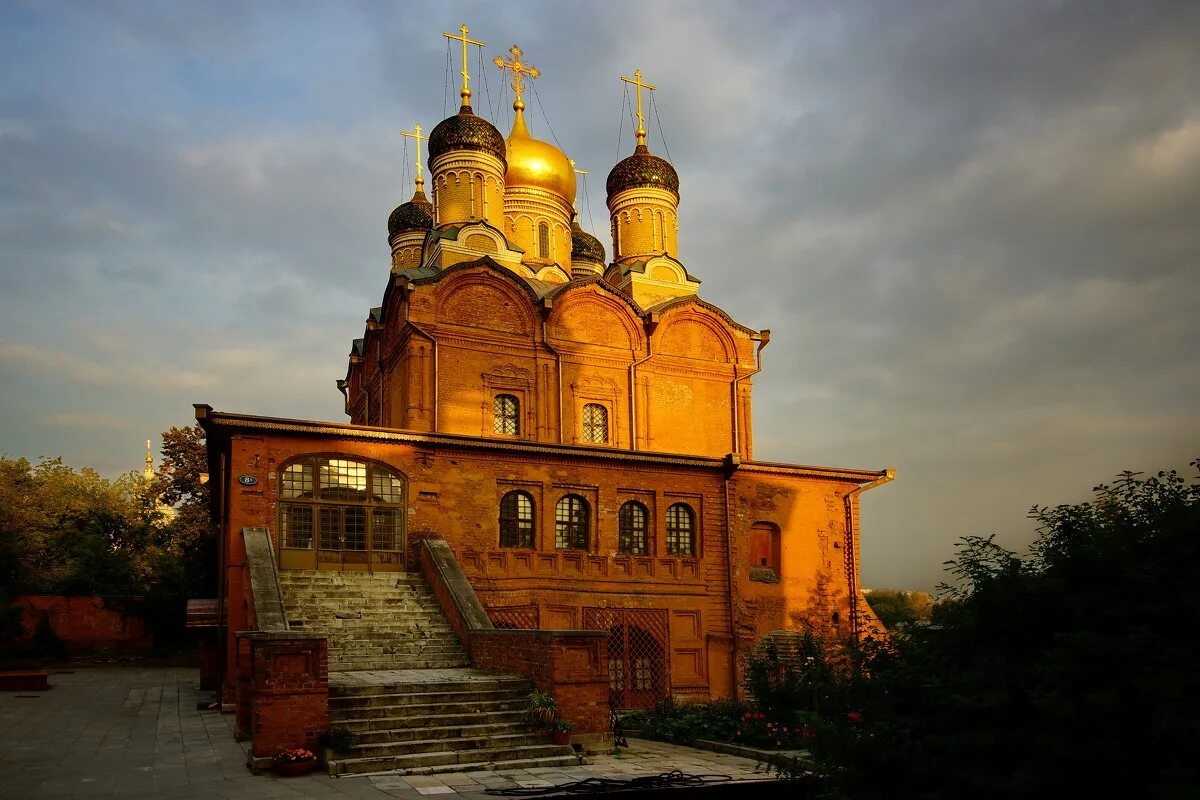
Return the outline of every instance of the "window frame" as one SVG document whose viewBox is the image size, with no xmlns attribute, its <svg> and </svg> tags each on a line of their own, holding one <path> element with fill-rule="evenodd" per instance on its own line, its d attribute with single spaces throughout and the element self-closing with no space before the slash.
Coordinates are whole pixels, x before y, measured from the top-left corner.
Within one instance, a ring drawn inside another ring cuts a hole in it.
<svg viewBox="0 0 1200 800">
<path fill-rule="evenodd" d="M 398 553 L 406 550 L 406 509 L 407 478 L 390 466 L 349 454 L 337 453 L 299 455 L 281 467 L 277 496 L 278 548 L 296 551 L 383 552 Z M 363 486 L 361 498 L 347 497 L 347 489 L 325 484 L 329 476 L 353 478 L 357 482 L 360 473 Z M 292 538 L 294 526 L 287 520 L 308 517 L 305 544 L 299 544 Z M 375 528 L 388 517 L 392 522 L 392 530 L 380 531 Z M 387 543 L 383 536 L 391 537 L 392 547 L 378 547 L 380 543 Z M 292 477 L 297 466 L 299 481 Z M 348 539 L 348 521 L 352 525 Z"/>
<path fill-rule="evenodd" d="M 585 498 L 577 494 L 572 493 L 561 496 L 555 505 L 555 550 L 590 552 L 591 506 Z M 564 503 L 568 504 L 564 513 Z"/>
<path fill-rule="evenodd" d="M 641 556 L 650 556 L 649 511 L 642 502 L 635 500 L 629 500 L 622 504 L 618 513 L 618 553 L 622 555 Z M 638 531 L 633 519 L 630 519 L 635 511 L 640 512 L 641 516 L 641 550 L 635 549 L 634 545 Z"/>
<path fill-rule="evenodd" d="M 677 502 L 670 505 L 666 511 L 665 542 L 667 556 L 682 557 L 695 557 L 697 548 L 696 516 L 695 511 L 687 502 Z M 688 548 L 683 548 L 680 544 L 680 535 L 686 533 L 688 538 Z M 680 526 L 680 520 L 679 511 L 685 512 L 682 518 L 687 521 L 685 526 Z"/>
<path fill-rule="evenodd" d="M 601 403 L 589 402 L 583 405 L 581 415 L 581 423 L 582 439 L 584 443 L 593 444 L 610 444 L 610 427 L 609 422 L 610 416 L 608 407 Z M 600 411 L 601 421 L 598 423 L 589 419 L 589 410 L 594 417 L 596 411 Z M 603 439 L 596 438 L 596 429 L 602 427 Z"/>
<path fill-rule="evenodd" d="M 536 503 L 531 494 L 523 490 L 510 490 L 502 496 L 499 505 L 499 546 L 503 548 L 517 548 L 532 549 L 536 547 Z M 521 499 L 528 502 L 528 519 L 521 516 Z M 513 501 L 514 507 L 511 515 L 507 515 L 505 506 L 510 497 Z M 511 533 L 512 542 L 506 543 L 506 533 Z M 527 527 L 522 523 L 527 523 Z"/>
<path fill-rule="evenodd" d="M 521 405 L 520 398 L 514 394 L 503 392 L 493 396 L 493 435 L 519 437 L 521 433 Z M 507 410 L 511 403 L 511 416 Z M 511 431 L 507 429 L 511 421 Z"/>
</svg>

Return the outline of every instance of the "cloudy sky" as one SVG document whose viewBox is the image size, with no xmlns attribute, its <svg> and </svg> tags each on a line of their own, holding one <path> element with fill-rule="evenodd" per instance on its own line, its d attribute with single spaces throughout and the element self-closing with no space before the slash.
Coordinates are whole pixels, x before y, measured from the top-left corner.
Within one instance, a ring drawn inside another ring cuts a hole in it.
<svg viewBox="0 0 1200 800">
<path fill-rule="evenodd" d="M 191 420 L 193 401 L 241 412 L 343 421 L 335 380 L 387 278 L 386 215 L 412 192 L 400 129 L 432 126 L 455 106 L 455 65 L 447 82 L 445 32 L 467 23 L 491 60 L 516 41 L 543 73 L 531 104 L 534 135 L 557 139 L 589 176 L 583 221 L 605 240 L 604 175 L 633 146 L 619 76 L 640 68 L 658 88 L 650 146 L 674 162 L 682 179 L 681 258 L 703 282 L 701 294 L 747 325 L 774 331 L 755 390 L 756 456 L 774 461 L 899 470 L 897 482 L 864 496 L 863 575 L 866 586 L 932 587 L 962 534 L 989 533 L 1018 548 L 1030 540 L 1029 506 L 1078 501 L 1119 470 L 1185 466 L 1200 448 L 1200 4 L 1184 2 L 943 2 L 244 3 L 9 2 L 0 7 L 0 451 L 13 456 L 59 455 L 111 475 L 140 465 L 143 440 Z M 476 108 L 508 126 L 496 69 L 475 80 Z"/>
</svg>

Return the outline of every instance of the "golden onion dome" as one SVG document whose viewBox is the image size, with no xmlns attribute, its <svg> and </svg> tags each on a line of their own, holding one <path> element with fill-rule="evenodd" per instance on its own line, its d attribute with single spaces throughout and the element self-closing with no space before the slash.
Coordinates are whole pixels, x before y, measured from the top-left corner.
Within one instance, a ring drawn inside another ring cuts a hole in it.
<svg viewBox="0 0 1200 800">
<path fill-rule="evenodd" d="M 576 194 L 576 179 L 574 169 L 566 155 L 555 146 L 532 137 L 529 133 L 523 117 L 523 108 L 517 108 L 512 131 L 507 140 L 507 167 L 505 181 L 507 187 L 531 187 L 543 189 L 561 196 L 568 205 L 573 205 Z"/>
</svg>

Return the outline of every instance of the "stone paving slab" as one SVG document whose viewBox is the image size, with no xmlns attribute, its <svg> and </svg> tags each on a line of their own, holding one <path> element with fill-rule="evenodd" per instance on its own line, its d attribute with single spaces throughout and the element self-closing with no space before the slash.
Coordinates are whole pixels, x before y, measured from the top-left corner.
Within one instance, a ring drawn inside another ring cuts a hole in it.
<svg viewBox="0 0 1200 800">
<path fill-rule="evenodd" d="M 7 800 L 77 800 L 81 798 L 121 798 L 125 800 L 290 800 L 294 798 L 344 798 L 364 800 L 461 796 L 481 800 L 487 788 L 509 789 L 523 785 L 556 786 L 593 777 L 625 778 L 663 773 L 678 768 L 690 774 L 728 775 L 739 783 L 770 779 L 752 760 L 632 738 L 630 749 L 590 756 L 589 765 L 529 770 L 457 773 L 408 777 L 391 774 L 334 779 L 317 772 L 294 778 L 250 774 L 245 766 L 246 746 L 233 740 L 232 715 L 196 710 L 198 677 L 195 670 L 171 668 L 80 669 L 73 672 L 51 674 L 48 692 L 0 693 L 0 798 Z M 471 670 L 427 670 L 440 680 L 445 673 L 471 672 L 485 679 L 493 676 Z M 383 683 L 392 671 L 380 671 L 377 678 Z"/>
</svg>

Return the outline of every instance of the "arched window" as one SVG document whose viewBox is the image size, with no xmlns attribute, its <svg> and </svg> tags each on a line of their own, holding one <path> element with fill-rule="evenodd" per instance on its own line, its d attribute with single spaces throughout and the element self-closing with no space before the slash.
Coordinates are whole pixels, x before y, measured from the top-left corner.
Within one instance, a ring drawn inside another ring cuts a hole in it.
<svg viewBox="0 0 1200 800">
<path fill-rule="evenodd" d="M 608 411 L 602 404 L 588 403 L 583 406 L 583 441 L 590 443 L 607 443 L 609 439 L 608 432 Z"/>
<path fill-rule="evenodd" d="M 319 550 L 358 551 L 398 551 L 403 549 L 404 483 L 399 475 L 380 465 L 334 456 L 315 456 L 297 460 L 284 468 L 279 479 L 281 548 L 311 549 L 315 541 Z"/>
<path fill-rule="evenodd" d="M 500 547 L 519 547 L 530 548 L 534 547 L 534 507 L 533 498 L 525 491 L 510 491 L 501 498 L 499 523 L 500 531 Z"/>
<path fill-rule="evenodd" d="M 587 501 L 577 495 L 566 495 L 557 502 L 555 518 L 555 545 L 557 549 L 588 550 L 589 540 L 589 514 Z"/>
<path fill-rule="evenodd" d="M 520 431 L 519 414 L 519 401 L 514 395 L 503 394 L 495 396 L 493 405 L 494 415 L 494 433 L 506 435 L 519 435 Z"/>
<path fill-rule="evenodd" d="M 550 259 L 550 228 L 547 222 L 541 222 L 538 226 L 538 235 L 539 257 L 545 259 Z"/>
<path fill-rule="evenodd" d="M 695 555 L 694 514 L 689 505 L 682 503 L 676 503 L 668 508 L 666 522 L 666 549 L 668 555 Z"/>
<path fill-rule="evenodd" d="M 647 520 L 649 516 L 644 505 L 635 501 L 629 501 L 622 505 L 619 512 L 619 536 L 618 549 L 620 553 L 639 555 L 646 555 L 648 551 Z"/>
</svg>

